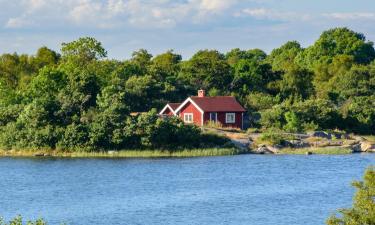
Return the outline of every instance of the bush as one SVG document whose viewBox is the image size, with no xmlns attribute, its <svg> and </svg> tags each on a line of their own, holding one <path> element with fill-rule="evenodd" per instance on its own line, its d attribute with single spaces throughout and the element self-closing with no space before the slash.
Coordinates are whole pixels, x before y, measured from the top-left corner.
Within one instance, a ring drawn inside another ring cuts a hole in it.
<svg viewBox="0 0 375 225">
<path fill-rule="evenodd" d="M 270 129 L 265 132 L 261 134 L 259 138 L 257 139 L 257 143 L 260 144 L 278 145 L 280 145 L 284 143 L 285 139 L 285 137 L 279 130 L 275 129 Z"/>
<path fill-rule="evenodd" d="M 47 223 L 42 219 L 38 219 L 34 221 L 27 221 L 25 224 L 21 216 L 18 216 L 16 217 L 7 223 L 0 217 L 0 225 L 24 225 L 22 224 L 31 225 L 46 225 Z"/>
<path fill-rule="evenodd" d="M 370 166 L 366 171 L 364 175 L 364 181 L 358 182 L 354 182 L 353 185 L 357 190 L 354 199 L 353 203 L 353 207 L 348 209 L 340 209 L 339 212 L 341 214 L 341 218 L 334 215 L 330 217 L 327 221 L 327 225 L 366 225 L 375 224 L 375 205 L 374 201 L 375 197 L 375 168 Z"/>
</svg>

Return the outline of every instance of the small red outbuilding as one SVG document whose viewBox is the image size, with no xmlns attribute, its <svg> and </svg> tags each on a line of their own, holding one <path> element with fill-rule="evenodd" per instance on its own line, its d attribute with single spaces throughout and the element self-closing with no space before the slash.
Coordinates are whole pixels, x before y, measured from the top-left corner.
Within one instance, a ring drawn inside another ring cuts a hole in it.
<svg viewBox="0 0 375 225">
<path fill-rule="evenodd" d="M 203 90 L 198 90 L 198 96 L 193 96 L 188 98 L 182 103 L 169 103 L 160 111 L 159 115 L 170 116 L 174 115 L 180 117 L 186 123 L 193 123 L 199 126 L 203 126 L 209 121 L 219 122 L 224 127 L 243 128 L 243 115 L 246 110 L 240 105 L 234 97 L 228 96 L 206 97 Z"/>
</svg>

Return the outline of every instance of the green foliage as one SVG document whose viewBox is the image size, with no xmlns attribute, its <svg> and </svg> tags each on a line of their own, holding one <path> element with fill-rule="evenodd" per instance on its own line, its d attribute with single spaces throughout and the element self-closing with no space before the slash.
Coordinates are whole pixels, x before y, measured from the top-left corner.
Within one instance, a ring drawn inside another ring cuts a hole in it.
<svg viewBox="0 0 375 225">
<path fill-rule="evenodd" d="M 295 63 L 295 59 L 299 53 L 301 53 L 303 50 L 299 43 L 295 41 L 290 41 L 283 45 L 279 48 L 273 50 L 269 56 L 267 58 L 267 62 L 268 60 L 271 64 L 274 71 L 288 71 L 292 65 L 293 66 Z"/>
<path fill-rule="evenodd" d="M 27 221 L 25 224 L 21 216 L 19 215 L 7 223 L 0 217 L 0 225 L 46 225 L 47 223 L 42 219 L 38 219 L 34 221 Z"/>
<path fill-rule="evenodd" d="M 99 59 L 103 58 L 107 56 L 107 52 L 106 51 L 102 46 L 100 42 L 95 39 L 91 37 L 82 37 L 75 41 L 68 43 L 63 43 L 61 48 L 62 56 L 65 59 L 73 61 L 77 63 L 78 64 L 90 62 L 90 61 Z"/>
<path fill-rule="evenodd" d="M 216 140 L 222 138 L 202 134 L 196 126 L 186 126 L 177 118 L 161 120 L 151 108 L 161 108 L 168 102 L 181 102 L 201 88 L 205 89 L 209 96 L 229 95 L 234 96 L 247 108 L 251 125 L 260 129 L 275 128 L 293 132 L 320 129 L 340 129 L 356 133 L 375 134 L 375 73 L 374 50 L 371 42 L 366 41 L 364 36 L 346 28 L 337 28 L 324 32 L 312 46 L 303 49 L 297 41 L 289 42 L 274 50 L 268 55 L 260 49 L 243 50 L 235 48 L 224 55 L 216 50 L 201 50 L 186 60 L 171 50 L 154 57 L 144 49 L 133 52 L 131 59 L 122 61 L 105 59 L 107 53 L 100 42 L 91 37 L 84 37 L 72 42 L 62 44 L 61 55 L 45 47 L 40 48 L 35 55 L 4 54 L 0 56 L 0 147 L 7 149 L 16 148 L 34 149 L 39 148 L 57 149 L 67 151 L 85 151 L 133 148 L 141 149 L 152 148 L 183 148 L 206 146 L 216 146 Z"/>
<path fill-rule="evenodd" d="M 296 114 L 297 113 L 291 112 L 293 111 L 289 111 L 287 112 L 286 112 L 284 116 L 285 116 L 286 123 L 283 128 L 284 128 L 285 131 L 290 132 L 300 132 L 302 129 L 302 125 L 300 120 Z"/>
<path fill-rule="evenodd" d="M 228 86 L 232 78 L 231 74 L 231 70 L 229 65 L 225 59 L 225 56 L 217 51 L 209 50 L 201 50 L 196 53 L 190 60 L 183 63 L 181 71 L 180 78 L 197 88 L 197 87 L 202 88 L 208 90 L 211 88 L 216 88 L 221 89 Z"/>
<path fill-rule="evenodd" d="M 375 224 L 375 167 L 371 167 L 366 170 L 362 181 L 353 182 L 353 186 L 357 189 L 353 202 L 352 208 L 346 209 L 340 209 L 339 212 L 341 214 L 340 218 L 334 215 L 330 217 L 327 221 L 327 225 L 366 225 Z"/>
<path fill-rule="evenodd" d="M 276 129 L 269 129 L 267 130 L 261 134 L 261 135 L 256 141 L 256 143 L 261 144 L 276 145 L 282 145 L 287 137 L 287 135 L 282 134 L 282 132 L 280 130 Z"/>
<path fill-rule="evenodd" d="M 334 56 L 341 55 L 346 55 L 353 56 L 356 63 L 364 64 L 369 63 L 375 58 L 375 53 L 372 42 L 366 42 L 365 36 L 363 34 L 357 33 L 347 28 L 336 28 L 323 32 L 319 39 L 316 41 L 314 45 L 308 48 L 302 53 L 298 56 L 299 58 L 299 62 L 305 65 L 311 69 L 314 65 L 322 60 L 331 60 Z"/>
</svg>

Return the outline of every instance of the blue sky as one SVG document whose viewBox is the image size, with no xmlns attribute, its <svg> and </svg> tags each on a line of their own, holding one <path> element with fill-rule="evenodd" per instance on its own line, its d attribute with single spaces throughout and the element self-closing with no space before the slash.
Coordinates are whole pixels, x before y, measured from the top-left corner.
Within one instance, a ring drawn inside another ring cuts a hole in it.
<svg viewBox="0 0 375 225">
<path fill-rule="evenodd" d="M 260 48 L 268 52 L 289 40 L 298 40 L 304 47 L 312 44 L 319 36 L 323 30 L 339 26 L 346 26 L 358 32 L 364 33 L 367 39 L 375 41 L 375 0 L 369 0 L 105 0 L 0 0 L 0 53 L 9 52 L 16 52 L 33 54 L 41 46 L 46 46 L 59 51 L 61 42 L 68 42 L 83 36 L 91 36 L 97 38 L 107 50 L 110 58 L 124 59 L 129 58 L 132 52 L 141 48 L 145 48 L 155 55 L 171 49 L 187 58 L 200 49 L 215 49 L 224 52 L 237 47 L 243 49 Z"/>
</svg>

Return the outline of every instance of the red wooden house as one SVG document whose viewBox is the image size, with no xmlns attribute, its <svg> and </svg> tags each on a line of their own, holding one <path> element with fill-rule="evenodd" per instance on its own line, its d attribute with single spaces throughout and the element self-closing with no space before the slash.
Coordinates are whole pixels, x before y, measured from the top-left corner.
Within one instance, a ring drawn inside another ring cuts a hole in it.
<svg viewBox="0 0 375 225">
<path fill-rule="evenodd" d="M 193 123 L 199 126 L 204 126 L 208 121 L 212 121 L 221 123 L 223 127 L 230 127 L 243 129 L 243 116 L 246 110 L 240 105 L 234 97 L 228 96 L 206 97 L 203 90 L 198 90 L 198 96 L 193 96 L 188 98 L 182 103 L 169 103 L 160 111 L 159 115 L 167 116 L 171 116 L 173 115 L 178 116 L 186 123 Z"/>
</svg>

